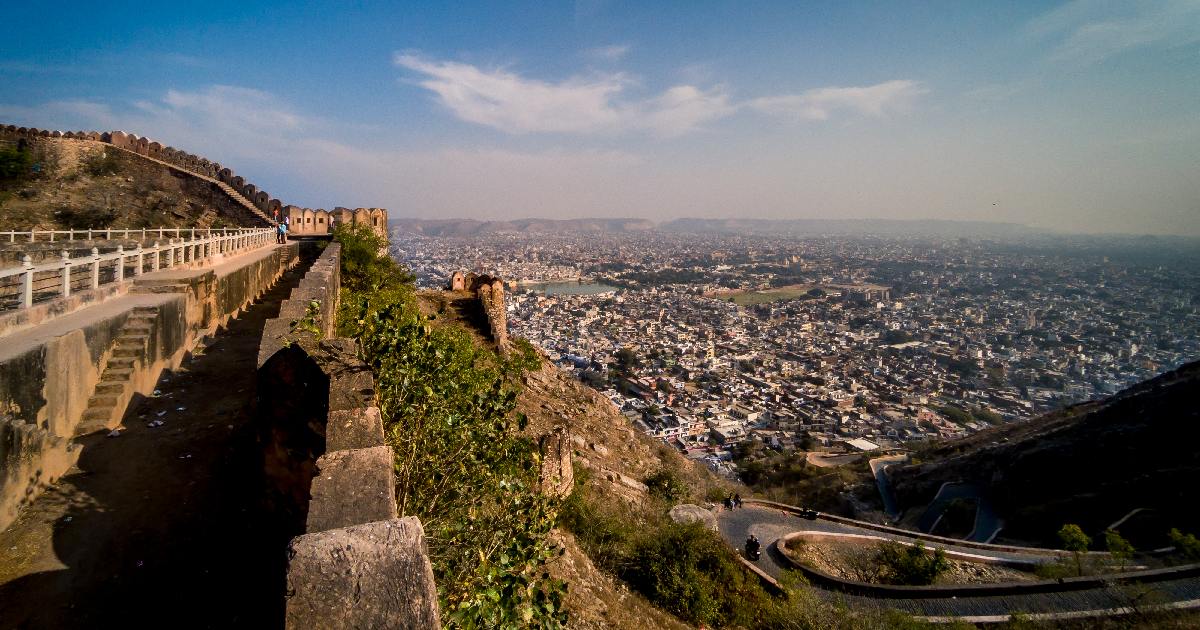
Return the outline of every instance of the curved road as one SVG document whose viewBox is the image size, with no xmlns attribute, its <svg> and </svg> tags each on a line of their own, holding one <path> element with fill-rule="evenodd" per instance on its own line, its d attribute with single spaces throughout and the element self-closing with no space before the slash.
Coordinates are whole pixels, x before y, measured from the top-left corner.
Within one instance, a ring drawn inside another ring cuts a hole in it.
<svg viewBox="0 0 1200 630">
<path fill-rule="evenodd" d="M 1028 613 L 1054 613 L 1103 610 L 1122 607 L 1128 603 L 1128 594 L 1119 587 L 1114 587 L 1052 593 L 984 596 L 948 598 L 944 597 L 902 599 L 888 599 L 854 595 L 818 588 L 818 592 L 831 599 L 840 599 L 850 606 L 900 610 L 914 615 L 938 617 L 948 616 L 959 617 L 1007 615 L 1017 612 Z M 811 521 L 783 511 L 763 506 L 748 505 L 732 511 L 722 511 L 717 516 L 721 535 L 734 549 L 741 550 L 746 539 L 751 534 L 757 535 L 763 545 L 764 553 L 756 565 L 766 573 L 778 579 L 787 565 L 774 543 L 785 534 L 801 530 L 822 531 L 880 536 L 876 531 L 819 519 Z M 1148 585 L 1156 592 L 1155 603 L 1184 602 L 1200 599 L 1200 579 L 1194 577 L 1156 582 Z M 946 545 L 945 549 L 1034 562 L 1044 562 L 1054 559 L 1045 555 L 984 551 L 979 549 Z M 914 540 L 888 535 L 897 541 L 910 542 Z"/>
</svg>

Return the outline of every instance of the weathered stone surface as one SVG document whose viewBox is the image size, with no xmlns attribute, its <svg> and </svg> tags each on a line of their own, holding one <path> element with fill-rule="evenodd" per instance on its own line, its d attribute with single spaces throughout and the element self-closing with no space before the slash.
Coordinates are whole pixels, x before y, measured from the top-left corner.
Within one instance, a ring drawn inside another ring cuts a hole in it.
<svg viewBox="0 0 1200 630">
<path fill-rule="evenodd" d="M 559 426 L 552 432 L 541 437 L 539 442 L 542 458 L 542 464 L 540 472 L 540 485 L 543 493 L 549 496 L 565 497 L 572 491 L 574 484 L 573 470 L 571 460 L 571 440 L 567 427 Z"/>
<path fill-rule="evenodd" d="M 370 407 L 333 411 L 329 413 L 326 431 L 326 447 L 328 452 L 352 449 L 360 449 L 384 445 L 384 433 L 379 407 Z"/>
<path fill-rule="evenodd" d="M 290 629 L 396 628 L 409 629 L 440 628 L 435 584 L 420 521 L 414 517 L 405 517 L 299 536 L 291 541 L 287 582 L 286 627 Z"/>
<path fill-rule="evenodd" d="M 396 510 L 392 452 L 390 447 L 378 446 L 370 448 L 346 450 L 327 453 L 317 460 L 318 473 L 313 479 L 306 529 L 309 533 L 329 530 L 361 523 L 396 518 Z"/>
<path fill-rule="evenodd" d="M 704 507 L 692 504 L 681 504 L 673 507 L 669 512 L 669 516 L 671 520 L 677 523 L 689 523 L 698 522 L 703 523 L 705 527 L 714 531 L 718 531 L 718 526 L 716 517 L 711 510 L 705 509 Z"/>
</svg>

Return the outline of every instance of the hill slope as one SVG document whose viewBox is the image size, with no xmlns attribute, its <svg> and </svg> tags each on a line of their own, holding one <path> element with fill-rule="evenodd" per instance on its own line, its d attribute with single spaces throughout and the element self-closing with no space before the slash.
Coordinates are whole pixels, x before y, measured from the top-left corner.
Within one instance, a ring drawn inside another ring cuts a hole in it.
<svg viewBox="0 0 1200 630">
<path fill-rule="evenodd" d="M 1004 538 L 1053 544 L 1055 531 L 1065 522 L 1075 522 L 1096 533 L 1136 508 L 1151 508 L 1157 513 L 1159 537 L 1170 527 L 1196 532 L 1200 523 L 1195 506 L 1200 493 L 1195 481 L 1200 478 L 1200 407 L 1196 406 L 1200 382 L 1200 362 L 1195 362 L 1130 388 L 1104 400 L 1089 402 L 1045 415 L 1025 423 L 1004 426 L 935 447 L 919 456 L 923 463 L 892 470 L 892 482 L 902 504 L 911 506 L 928 502 L 944 482 L 964 480 L 988 487 L 1005 522 Z"/>
<path fill-rule="evenodd" d="M 261 219 L 237 204 L 214 184 L 100 142 L 39 138 L 31 140 L 20 174 L 0 180 L 0 221 L 9 229 L 21 230 L 186 227 L 235 227 L 261 224 Z M 13 150 L 18 143 L 3 139 L 0 149 Z"/>
</svg>

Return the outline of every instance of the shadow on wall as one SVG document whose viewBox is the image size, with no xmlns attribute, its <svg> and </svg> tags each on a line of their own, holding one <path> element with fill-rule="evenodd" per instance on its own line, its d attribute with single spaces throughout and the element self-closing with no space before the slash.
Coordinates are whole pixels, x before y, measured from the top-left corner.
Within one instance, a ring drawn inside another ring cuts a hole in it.
<svg viewBox="0 0 1200 630">
<path fill-rule="evenodd" d="M 258 371 L 258 439 L 263 455 L 263 471 L 265 484 L 266 512 L 278 520 L 279 525 L 294 535 L 304 534 L 313 477 L 317 473 L 316 460 L 325 453 L 327 419 L 329 408 L 329 377 L 300 345 L 290 345 L 279 350 Z"/>
</svg>

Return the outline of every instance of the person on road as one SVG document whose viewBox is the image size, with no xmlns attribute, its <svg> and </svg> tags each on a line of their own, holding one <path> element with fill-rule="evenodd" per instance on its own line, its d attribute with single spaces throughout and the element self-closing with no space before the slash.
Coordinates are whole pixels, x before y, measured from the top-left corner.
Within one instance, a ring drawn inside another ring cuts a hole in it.
<svg viewBox="0 0 1200 630">
<path fill-rule="evenodd" d="M 746 541 L 745 546 L 745 554 L 748 559 L 756 559 L 758 558 L 761 545 L 756 535 L 750 535 Z"/>
<path fill-rule="evenodd" d="M 743 503 L 739 493 L 735 493 L 733 499 L 734 505 L 737 509 L 743 506 Z"/>
</svg>

